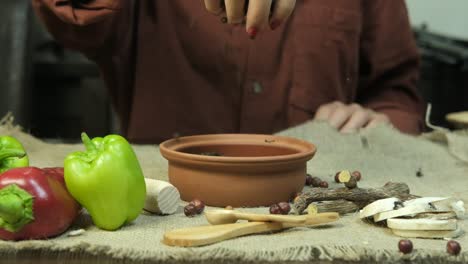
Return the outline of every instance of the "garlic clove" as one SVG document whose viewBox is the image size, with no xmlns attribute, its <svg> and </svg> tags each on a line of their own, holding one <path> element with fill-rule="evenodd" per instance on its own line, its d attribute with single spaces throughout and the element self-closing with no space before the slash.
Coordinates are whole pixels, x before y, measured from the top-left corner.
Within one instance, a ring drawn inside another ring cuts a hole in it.
<svg viewBox="0 0 468 264">
<path fill-rule="evenodd" d="M 420 218 L 439 220 L 443 220 L 456 219 L 457 217 L 458 216 L 454 213 L 456 212 L 428 212 L 426 213 L 421 213 L 414 216 L 414 219 L 422 219 Z"/>
<path fill-rule="evenodd" d="M 395 210 L 395 203 L 399 203 L 401 201 L 397 198 L 393 197 L 391 198 L 381 199 L 374 202 L 366 206 L 361 210 L 360 211 L 360 218 L 365 218 L 373 216 L 379 213 Z"/>
<path fill-rule="evenodd" d="M 424 203 L 420 202 L 422 203 L 414 203 L 410 205 L 408 205 L 399 209 L 380 213 L 374 215 L 374 221 L 377 222 L 392 218 L 400 217 L 403 216 L 410 216 L 412 217 L 420 213 L 431 212 L 446 212 L 446 210 L 441 210 L 436 207 L 433 206 L 429 203 Z"/>
<path fill-rule="evenodd" d="M 465 216 L 466 211 L 464 206 L 464 202 L 460 200 L 457 201 L 452 203 L 451 202 L 451 207 L 459 219 L 464 219 L 466 215 Z"/>
<path fill-rule="evenodd" d="M 391 229 L 393 233 L 394 234 L 401 237 L 410 238 L 435 238 L 433 239 L 440 238 L 438 239 L 445 238 L 454 238 L 459 236 L 464 233 L 461 229 L 457 228 L 456 230 L 407 230 L 395 229 Z"/>
<path fill-rule="evenodd" d="M 431 203 L 435 204 L 442 201 L 450 199 L 450 197 L 420 197 L 422 198 L 418 198 L 406 201 L 402 204 L 405 206 L 408 206 L 416 204 L 426 204 Z"/>
<path fill-rule="evenodd" d="M 453 219 L 449 220 L 422 219 L 411 219 L 395 218 L 387 219 L 387 226 L 392 229 L 409 230 L 457 230 L 457 220 Z"/>
</svg>

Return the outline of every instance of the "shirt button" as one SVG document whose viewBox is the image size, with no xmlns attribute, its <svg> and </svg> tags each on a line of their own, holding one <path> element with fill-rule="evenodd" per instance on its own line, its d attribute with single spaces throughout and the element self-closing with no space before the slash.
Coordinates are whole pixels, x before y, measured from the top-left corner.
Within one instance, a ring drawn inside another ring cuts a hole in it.
<svg viewBox="0 0 468 264">
<path fill-rule="evenodd" d="M 253 83 L 253 88 L 252 86 L 253 91 L 255 94 L 259 94 L 263 92 L 263 88 L 261 84 L 259 82 L 255 81 Z"/>
<path fill-rule="evenodd" d="M 179 132 L 175 132 L 172 134 L 172 138 L 177 139 L 181 137 L 181 134 Z"/>
</svg>

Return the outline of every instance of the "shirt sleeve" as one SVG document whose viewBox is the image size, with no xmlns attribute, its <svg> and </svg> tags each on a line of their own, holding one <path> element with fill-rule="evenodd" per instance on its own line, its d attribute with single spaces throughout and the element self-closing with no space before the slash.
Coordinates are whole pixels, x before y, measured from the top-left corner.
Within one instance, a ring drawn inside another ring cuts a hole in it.
<svg viewBox="0 0 468 264">
<path fill-rule="evenodd" d="M 112 43 L 111 39 L 117 23 L 116 15 L 122 10 L 122 0 L 32 0 L 32 5 L 36 13 L 40 18 L 54 38 L 66 47 L 72 49 L 82 52 L 91 59 L 103 53 L 109 52 L 112 48 Z"/>
<path fill-rule="evenodd" d="M 356 100 L 364 106 L 387 115 L 395 127 L 406 133 L 417 134 L 421 132 L 423 128 L 424 103 L 417 89 L 417 82 L 419 78 L 419 69 L 420 59 L 409 21 L 407 10 L 404 0 L 366 0 L 361 41 L 360 60 L 360 83 Z"/>
</svg>

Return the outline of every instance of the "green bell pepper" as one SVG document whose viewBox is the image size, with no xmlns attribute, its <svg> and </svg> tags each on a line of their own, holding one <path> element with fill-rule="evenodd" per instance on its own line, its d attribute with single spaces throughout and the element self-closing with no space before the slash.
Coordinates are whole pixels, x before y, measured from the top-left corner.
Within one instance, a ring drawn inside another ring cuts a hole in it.
<svg viewBox="0 0 468 264">
<path fill-rule="evenodd" d="M 13 137 L 9 136 L 0 136 L 0 174 L 12 168 L 21 167 L 25 167 L 29 166 L 29 160 L 25 151 L 22 145 L 18 140 Z"/>
<path fill-rule="evenodd" d="M 109 135 L 103 138 L 99 137 L 91 139 L 83 132 L 81 138 L 86 148 L 86 152 L 75 152 L 66 156 L 64 163 L 64 177 L 67 188 L 73 197 L 88 211 L 97 227 L 107 230 L 115 230 L 137 218 L 144 206 L 146 194 L 146 187 L 143 174 L 138 160 L 131 146 L 124 137 L 117 135 Z"/>
</svg>

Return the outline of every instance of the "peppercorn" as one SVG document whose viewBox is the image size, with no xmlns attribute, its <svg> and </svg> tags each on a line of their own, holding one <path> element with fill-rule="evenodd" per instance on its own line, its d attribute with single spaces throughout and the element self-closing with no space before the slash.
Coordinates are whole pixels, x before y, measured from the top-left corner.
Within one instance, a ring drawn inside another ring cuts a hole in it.
<svg viewBox="0 0 468 264">
<path fill-rule="evenodd" d="M 278 204 L 274 204 L 270 206 L 269 210 L 270 214 L 281 214 L 281 209 Z"/>
<path fill-rule="evenodd" d="M 318 177 L 312 177 L 312 181 L 311 183 L 312 187 L 320 187 L 320 183 L 323 181 Z"/>
<path fill-rule="evenodd" d="M 306 174 L 306 176 L 305 185 L 308 186 L 312 185 L 313 178 L 312 177 L 310 174 Z"/>
<path fill-rule="evenodd" d="M 419 178 L 424 176 L 424 175 L 421 168 L 419 168 L 416 172 L 416 177 L 418 177 Z"/>
<path fill-rule="evenodd" d="M 347 188 L 349 189 L 353 189 L 357 187 L 357 181 L 356 177 L 352 176 L 351 176 L 349 180 L 349 181 L 344 183 Z"/>
<path fill-rule="evenodd" d="M 328 182 L 325 181 L 321 181 L 319 185 L 320 188 L 328 188 L 329 187 Z"/>
<path fill-rule="evenodd" d="M 279 202 L 281 203 L 274 204 L 270 206 L 269 210 L 271 214 L 284 214 L 284 215 L 289 213 L 291 208 L 289 204 L 290 203 L 284 202 Z"/>
<path fill-rule="evenodd" d="M 358 171 L 354 171 L 350 174 L 355 177 L 356 181 L 360 181 L 362 177 L 361 173 Z"/>
<path fill-rule="evenodd" d="M 411 253 L 413 249 L 413 245 L 411 241 L 412 240 L 400 240 L 398 244 L 399 251 L 405 254 Z"/>
<path fill-rule="evenodd" d="M 460 245 L 457 241 L 451 240 L 447 242 L 446 249 L 449 254 L 453 255 L 457 255 L 459 254 L 461 250 L 461 246 Z"/>
<path fill-rule="evenodd" d="M 184 207 L 184 214 L 189 217 L 191 217 L 195 216 L 198 212 L 195 206 L 194 205 L 189 203 L 189 204 Z"/>
<path fill-rule="evenodd" d="M 202 213 L 205 207 L 205 205 L 202 201 L 198 199 L 195 199 L 191 201 L 190 204 L 194 205 L 195 209 L 196 209 L 198 214 Z"/>
<path fill-rule="evenodd" d="M 280 207 L 282 214 L 288 214 L 290 212 L 291 208 L 289 204 L 290 203 L 285 202 L 281 202 L 279 203 L 278 204 L 279 208 Z"/>
<path fill-rule="evenodd" d="M 334 179 L 336 183 L 340 183 L 339 176 L 340 172 L 337 172 L 334 177 Z"/>
</svg>

